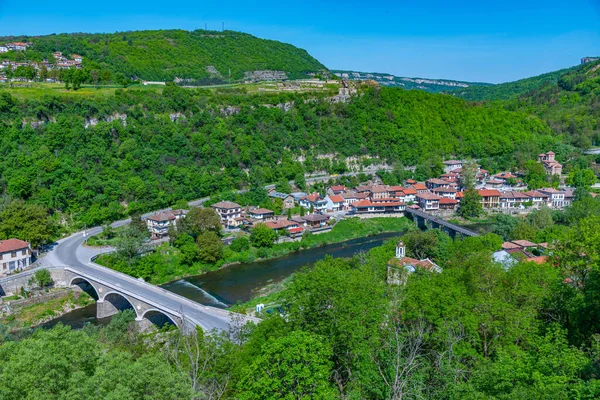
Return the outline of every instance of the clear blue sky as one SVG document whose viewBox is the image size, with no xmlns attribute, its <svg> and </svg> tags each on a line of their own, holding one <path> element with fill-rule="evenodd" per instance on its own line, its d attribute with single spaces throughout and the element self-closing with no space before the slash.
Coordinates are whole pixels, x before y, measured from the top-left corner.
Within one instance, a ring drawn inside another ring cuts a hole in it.
<svg viewBox="0 0 600 400">
<path fill-rule="evenodd" d="M 209 29 L 220 29 L 223 20 L 226 29 L 248 32 L 260 37 L 291 43 L 307 50 L 329 68 L 392 73 L 400 76 L 442 78 L 499 83 L 530 76 L 578 64 L 581 57 L 600 55 L 600 0 L 577 0 L 431 1 L 313 1 L 293 2 L 265 0 L 260 3 L 252 1 L 187 1 L 170 2 L 151 0 L 62 1 L 58 0 L 0 0 L 0 35 L 23 34 L 32 35 L 67 32 L 107 32 L 146 29 L 177 28 L 191 30 L 208 25 Z"/>
</svg>

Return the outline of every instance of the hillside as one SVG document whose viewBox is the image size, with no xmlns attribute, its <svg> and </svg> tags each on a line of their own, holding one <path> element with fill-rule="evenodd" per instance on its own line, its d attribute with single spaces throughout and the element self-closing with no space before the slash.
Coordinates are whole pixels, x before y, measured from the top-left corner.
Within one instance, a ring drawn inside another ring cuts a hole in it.
<svg viewBox="0 0 600 400">
<path fill-rule="evenodd" d="M 487 86 L 492 85 L 487 83 L 481 83 L 458 81 L 442 79 L 418 78 L 399 77 L 390 74 L 380 73 L 370 73 L 347 70 L 331 70 L 331 72 L 341 78 L 356 81 L 373 80 L 386 87 L 401 87 L 408 90 L 413 89 L 423 90 L 432 93 L 437 93 L 449 90 L 456 87 L 465 88 L 475 86 Z"/>
<path fill-rule="evenodd" d="M 450 91 L 446 91 L 446 93 L 468 100 L 475 101 L 498 100 L 507 100 L 516 98 L 532 90 L 537 89 L 545 85 L 556 83 L 563 74 L 578 70 L 581 66 L 578 65 L 573 67 L 551 72 L 537 76 L 523 79 L 516 81 L 493 85 L 474 85 L 467 88 L 463 88 Z"/>
<path fill-rule="evenodd" d="M 528 159 L 557 142 L 543 122 L 528 115 L 494 106 L 473 106 L 458 98 L 393 88 L 367 89 L 347 103 L 332 103 L 326 96 L 307 93 L 246 94 L 240 89 L 186 89 L 170 84 L 162 89 L 143 88 L 120 89 L 109 95 L 96 97 L 42 94 L 23 99 L 12 95 L 22 89 L 0 90 L 0 187 L 10 196 L 41 205 L 60 215 L 70 215 L 78 222 L 94 225 L 106 220 L 116 220 L 130 213 L 162 208 L 182 199 L 199 198 L 222 191 L 297 178 L 307 172 L 326 170 L 335 173 L 343 172 L 348 157 L 378 157 L 390 163 L 430 166 L 433 161 L 452 156 L 487 158 L 486 166 L 504 168 L 514 165 L 516 159 Z"/>
<path fill-rule="evenodd" d="M 220 83 L 227 82 L 230 69 L 233 80 L 269 78 L 269 73 L 264 71 L 278 71 L 277 77 L 302 78 L 308 74 L 327 70 L 324 66 L 305 51 L 291 45 L 271 40 L 260 39 L 248 34 L 230 31 L 214 31 L 156 30 L 97 34 L 80 33 L 52 35 L 36 37 L 0 37 L 0 44 L 12 41 L 29 42 L 33 44 L 24 52 L 24 56 L 34 61 L 45 59 L 52 59 L 52 53 L 59 51 L 66 56 L 77 54 L 83 56 L 83 66 L 89 70 L 96 69 L 100 76 L 105 71 L 112 73 L 123 73 L 126 77 L 154 81 L 171 81 L 176 78 L 197 80 L 197 83 Z M 10 57 L 16 51 L 5 54 Z"/>
<path fill-rule="evenodd" d="M 600 143 L 600 61 L 593 61 L 562 72 L 556 81 L 533 89 L 527 93 L 506 104 L 506 108 L 512 110 L 518 110 L 536 115 L 545 120 L 552 129 L 557 133 L 565 136 L 569 142 L 583 149 Z"/>
</svg>

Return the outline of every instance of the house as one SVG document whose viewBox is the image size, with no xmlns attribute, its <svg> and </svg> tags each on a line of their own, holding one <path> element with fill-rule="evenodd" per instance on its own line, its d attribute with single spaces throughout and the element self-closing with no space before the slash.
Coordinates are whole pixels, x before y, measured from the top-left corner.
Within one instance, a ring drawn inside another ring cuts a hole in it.
<svg viewBox="0 0 600 400">
<path fill-rule="evenodd" d="M 234 202 L 226 201 L 216 203 L 211 206 L 217 213 L 221 217 L 221 221 L 224 226 L 236 226 L 234 219 L 242 217 L 242 206 Z"/>
<path fill-rule="evenodd" d="M 25 51 L 28 45 L 27 43 L 19 42 L 14 42 L 12 43 L 7 43 L 6 46 L 8 49 L 12 50 Z"/>
<path fill-rule="evenodd" d="M 412 185 L 411 184 L 411 188 L 415 190 L 417 194 L 428 192 L 428 189 L 426 185 L 422 183 L 416 183 Z"/>
<path fill-rule="evenodd" d="M 543 164 L 547 174 L 552 175 L 561 175 L 562 171 L 562 165 L 555 160 L 555 153 L 550 150 L 549 152 L 540 154 L 538 156 L 538 162 Z"/>
<path fill-rule="evenodd" d="M 433 211 L 439 209 L 439 205 L 440 197 L 435 194 L 427 192 L 423 192 L 416 195 L 417 200 L 420 207 L 425 211 Z"/>
<path fill-rule="evenodd" d="M 371 188 L 371 198 L 374 199 L 378 199 L 391 197 L 387 187 L 383 185 L 373 185 Z"/>
<path fill-rule="evenodd" d="M 499 207 L 500 199 L 500 193 L 498 190 L 484 189 L 480 189 L 478 192 L 481 198 L 480 201 L 484 209 L 497 208 Z"/>
<path fill-rule="evenodd" d="M 504 180 L 496 179 L 489 179 L 486 183 L 486 188 L 491 189 L 497 189 L 502 187 L 505 183 L 505 181 Z"/>
<path fill-rule="evenodd" d="M 72 54 L 70 58 L 76 62 L 81 63 L 83 58 L 81 55 L 76 54 Z"/>
<path fill-rule="evenodd" d="M 524 204 L 530 201 L 530 197 L 523 193 L 515 191 L 508 191 L 506 192 L 502 192 L 500 196 L 500 201 L 499 208 L 504 209 L 523 208 Z"/>
<path fill-rule="evenodd" d="M 552 188 L 544 188 L 537 191 L 548 196 L 548 200 L 547 203 L 549 207 L 556 208 L 564 208 L 565 192 L 563 191 Z"/>
<path fill-rule="evenodd" d="M 405 204 L 397 199 L 391 198 L 392 199 L 365 200 L 359 201 L 352 204 L 352 208 L 354 209 L 357 214 L 376 213 L 399 213 L 403 212 L 405 208 Z"/>
<path fill-rule="evenodd" d="M 572 189 L 565 189 L 564 192 L 565 192 L 564 197 L 564 207 L 568 207 L 571 205 L 575 198 L 574 193 Z"/>
<path fill-rule="evenodd" d="M 341 195 L 330 195 L 325 198 L 325 199 L 327 203 L 327 210 L 338 211 L 339 211 L 343 210 L 344 206 L 345 200 Z"/>
<path fill-rule="evenodd" d="M 274 211 L 268 209 L 262 208 L 257 208 L 248 212 L 249 217 L 258 220 L 266 220 L 274 218 Z"/>
<path fill-rule="evenodd" d="M 320 213 L 325 212 L 327 208 L 327 201 L 321 198 L 319 194 L 315 192 L 310 194 L 303 197 L 299 200 L 299 205 L 307 209 L 311 209 L 312 206 L 313 212 Z"/>
<path fill-rule="evenodd" d="M 438 187 L 434 189 L 433 188 L 432 192 L 437 195 L 441 197 L 452 199 L 456 199 L 456 195 L 457 191 L 455 188 L 447 187 Z"/>
<path fill-rule="evenodd" d="M 274 191 L 270 191 L 268 195 L 271 199 L 281 199 L 283 202 L 283 207 L 284 209 L 293 208 L 294 206 L 294 198 L 292 195 L 280 192 Z"/>
<path fill-rule="evenodd" d="M 0 53 L 5 53 L 9 51 L 8 47 L 4 46 L 5 45 L 0 45 Z"/>
<path fill-rule="evenodd" d="M 405 246 L 403 242 L 399 241 L 396 247 L 396 253 L 395 257 L 388 261 L 387 272 L 387 282 L 391 285 L 400 285 L 406 283 L 406 279 L 408 274 L 416 272 L 417 269 L 422 269 L 431 272 L 441 273 L 442 269 L 428 258 L 420 260 L 414 259 L 406 256 L 405 252 L 406 252 Z"/>
<path fill-rule="evenodd" d="M 445 180 L 441 179 L 431 178 L 433 179 L 429 179 L 426 183 L 426 187 L 429 189 L 433 189 L 441 187 L 449 187 L 451 183 Z"/>
<path fill-rule="evenodd" d="M 280 220 L 269 221 L 264 224 L 271 229 L 275 230 L 276 232 L 280 233 L 283 231 L 292 229 L 296 229 L 300 227 L 300 224 L 297 222 L 284 219 L 278 219 Z"/>
<path fill-rule="evenodd" d="M 328 221 L 329 221 L 330 217 L 329 215 L 312 214 L 302 217 L 301 218 L 305 221 L 305 225 L 311 228 L 317 228 L 326 226 Z"/>
<path fill-rule="evenodd" d="M 403 190 L 404 194 L 405 200 L 404 200 L 406 203 L 415 202 L 416 200 L 417 191 L 413 188 L 406 188 Z"/>
<path fill-rule="evenodd" d="M 344 209 L 348 210 L 353 203 L 357 201 L 357 197 L 355 192 L 351 191 L 340 194 L 340 195 L 344 200 Z"/>
<path fill-rule="evenodd" d="M 338 195 L 348 190 L 348 188 L 342 185 L 333 185 L 335 186 L 331 186 L 330 189 L 331 194 L 336 195 Z"/>
<path fill-rule="evenodd" d="M 189 211 L 186 210 L 174 210 L 170 211 L 163 211 L 155 214 L 151 216 L 146 219 L 146 224 L 151 236 L 151 239 L 160 239 L 164 238 L 168 236 L 169 227 L 176 226 L 176 222 L 180 219 L 185 217 Z"/>
<path fill-rule="evenodd" d="M 463 164 L 463 162 L 458 160 L 448 160 L 443 162 L 444 166 L 444 172 L 447 173 L 453 170 L 462 168 Z"/>
<path fill-rule="evenodd" d="M 538 191 L 532 190 L 533 191 L 524 192 L 525 195 L 527 195 L 535 208 L 539 208 L 543 205 L 546 205 L 548 201 L 548 195 L 545 194 Z"/>
<path fill-rule="evenodd" d="M 457 207 L 458 203 L 458 201 L 454 199 L 450 198 L 442 197 L 439 201 L 439 209 L 446 210 L 453 210 Z"/>
<path fill-rule="evenodd" d="M 11 238 L 12 239 L 0 240 L 0 264 L 1 266 L 0 275 L 5 275 L 12 272 L 21 270 L 31 265 L 31 260 L 32 252 L 29 242 L 17 239 Z"/>
<path fill-rule="evenodd" d="M 517 176 L 509 172 L 503 172 L 495 175 L 494 174 L 494 179 L 503 181 L 505 184 L 509 179 L 513 179 L 516 180 L 517 178 Z"/>
</svg>

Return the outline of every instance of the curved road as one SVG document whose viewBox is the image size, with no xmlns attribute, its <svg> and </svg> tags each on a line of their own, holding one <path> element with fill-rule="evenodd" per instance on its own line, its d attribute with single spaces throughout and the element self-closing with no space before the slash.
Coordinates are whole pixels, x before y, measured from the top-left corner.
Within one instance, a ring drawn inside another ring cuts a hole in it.
<svg viewBox="0 0 600 400">
<path fill-rule="evenodd" d="M 230 329 L 233 320 L 238 318 L 243 322 L 252 321 L 256 322 L 258 319 L 237 314 L 217 308 L 202 305 L 154 285 L 136 279 L 126 275 L 91 262 L 92 257 L 103 252 L 101 250 L 91 249 L 83 246 L 86 237 L 100 233 L 103 228 L 97 227 L 86 231 L 86 236 L 80 232 L 58 241 L 56 246 L 45 257 L 45 264 L 57 266 L 67 266 L 84 274 L 102 281 L 108 282 L 128 292 L 133 293 L 148 302 L 157 304 L 163 307 L 183 314 L 186 319 L 190 320 L 208 331 L 214 329 L 221 331 Z M 130 220 L 123 220 L 112 224 L 115 227 L 127 224 Z"/>
</svg>

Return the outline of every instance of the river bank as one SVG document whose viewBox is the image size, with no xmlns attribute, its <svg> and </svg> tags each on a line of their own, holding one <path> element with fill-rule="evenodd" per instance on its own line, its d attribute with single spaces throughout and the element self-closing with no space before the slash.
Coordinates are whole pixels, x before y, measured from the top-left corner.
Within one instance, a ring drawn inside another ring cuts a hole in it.
<svg viewBox="0 0 600 400">
<path fill-rule="evenodd" d="M 252 246 L 240 251 L 233 251 L 230 245 L 223 248 L 223 257 L 215 263 L 210 264 L 197 262 L 190 265 L 186 264 L 184 255 L 176 248 L 167 243 L 158 246 L 151 255 L 140 257 L 131 264 L 118 259 L 118 255 L 112 254 L 102 255 L 95 262 L 130 275 L 136 278 L 142 277 L 152 284 L 161 285 L 167 285 L 185 278 L 199 276 L 222 269 L 237 265 L 277 259 L 294 253 L 349 241 L 360 238 L 365 238 L 384 233 L 397 233 L 406 231 L 412 226 L 412 222 L 404 217 L 397 218 L 380 218 L 364 219 L 352 218 L 338 222 L 330 232 L 317 235 L 306 235 L 298 242 L 279 243 L 267 248 L 257 248 Z M 147 263 L 152 259 L 152 272 L 149 274 Z"/>
<path fill-rule="evenodd" d="M 6 324 L 10 331 L 15 331 L 28 328 L 34 328 L 45 324 L 74 311 L 94 304 L 94 299 L 84 292 L 72 290 L 61 290 L 52 298 L 14 309 L 2 318 L 2 323 Z M 11 309 L 11 303 L 14 308 L 19 301 L 13 301 L 6 304 L 7 309 Z M 30 300 L 37 300 L 35 298 Z"/>
</svg>

